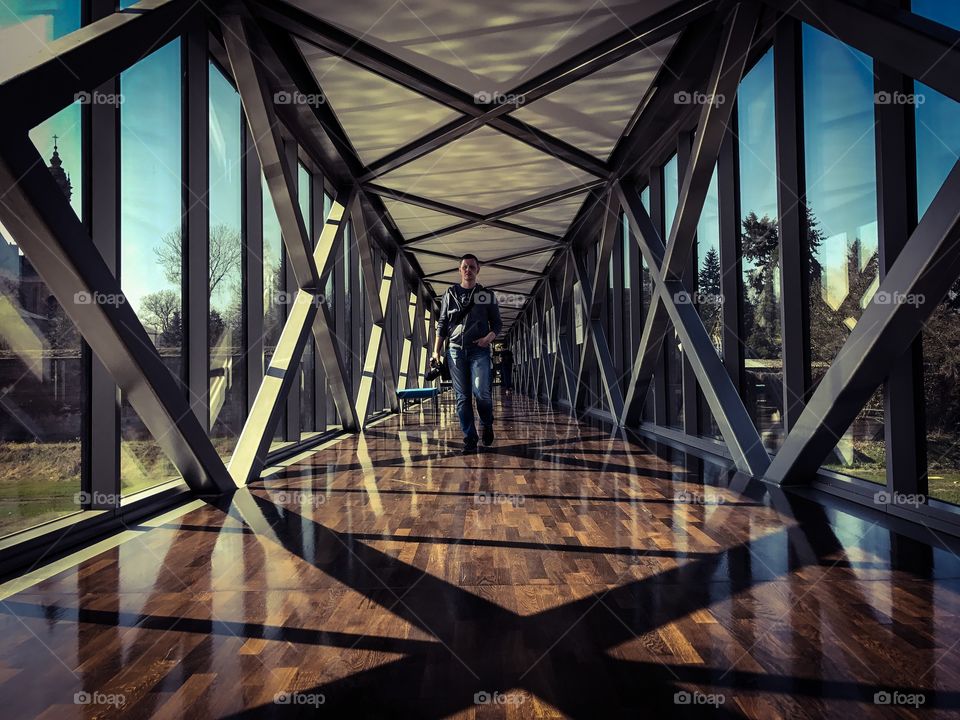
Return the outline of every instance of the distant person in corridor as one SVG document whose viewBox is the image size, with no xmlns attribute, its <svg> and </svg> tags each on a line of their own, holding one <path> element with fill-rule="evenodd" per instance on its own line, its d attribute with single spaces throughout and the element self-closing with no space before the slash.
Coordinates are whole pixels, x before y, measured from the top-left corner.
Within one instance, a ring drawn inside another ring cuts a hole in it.
<svg viewBox="0 0 960 720">
<path fill-rule="evenodd" d="M 479 261 L 472 253 L 462 256 L 459 269 L 461 282 L 448 288 L 443 297 L 437 324 L 437 340 L 433 355 L 434 361 L 439 363 L 445 341 L 449 340 L 448 359 L 452 383 L 455 391 L 457 412 L 464 437 L 463 453 L 468 454 L 476 451 L 479 439 L 474 418 L 472 395 L 476 397 L 477 412 L 482 426 L 482 441 L 486 447 L 494 443 L 493 408 L 490 387 L 492 343 L 503 327 L 495 294 L 476 282 L 481 267 Z"/>
<path fill-rule="evenodd" d="M 505 393 L 511 392 L 512 388 L 513 353 L 509 347 L 505 347 L 500 354 L 500 360 L 501 386 Z"/>
</svg>

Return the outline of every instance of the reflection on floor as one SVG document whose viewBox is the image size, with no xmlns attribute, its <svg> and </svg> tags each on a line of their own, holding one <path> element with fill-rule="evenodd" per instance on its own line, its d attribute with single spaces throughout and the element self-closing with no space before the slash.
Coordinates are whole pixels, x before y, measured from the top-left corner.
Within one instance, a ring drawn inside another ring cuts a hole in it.
<svg viewBox="0 0 960 720">
<path fill-rule="evenodd" d="M 960 562 L 931 532 L 928 544 L 902 537 L 869 520 L 748 482 L 716 466 L 669 449 L 631 444 L 516 396 L 499 403 L 498 444 L 479 455 L 462 457 L 454 418 L 446 411 L 442 427 L 387 421 L 360 438 L 348 438 L 221 504 L 204 506 L 0 603 L 0 704 L 5 718 L 278 716 L 324 714 L 330 717 L 679 717 L 712 714 L 766 718 L 893 714 L 941 708 L 944 715 L 960 709 Z"/>
</svg>

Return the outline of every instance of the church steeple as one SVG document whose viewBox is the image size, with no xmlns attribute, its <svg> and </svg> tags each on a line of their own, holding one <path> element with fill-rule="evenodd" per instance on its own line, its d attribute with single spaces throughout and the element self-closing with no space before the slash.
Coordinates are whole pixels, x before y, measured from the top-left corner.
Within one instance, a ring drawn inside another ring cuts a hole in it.
<svg viewBox="0 0 960 720">
<path fill-rule="evenodd" d="M 49 169 L 68 201 L 72 198 L 72 184 L 68 174 L 62 169 L 62 161 L 59 155 L 57 141 L 59 136 L 53 135 L 54 144 L 53 153 L 50 159 Z"/>
</svg>

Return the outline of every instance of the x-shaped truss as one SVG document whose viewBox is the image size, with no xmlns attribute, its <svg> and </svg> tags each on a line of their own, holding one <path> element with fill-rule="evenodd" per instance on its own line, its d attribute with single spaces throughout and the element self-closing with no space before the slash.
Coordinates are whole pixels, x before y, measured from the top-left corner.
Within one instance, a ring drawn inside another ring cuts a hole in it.
<svg viewBox="0 0 960 720">
<path fill-rule="evenodd" d="M 376 369 L 379 365 L 392 411 L 399 409 L 392 361 L 384 334 L 384 325 L 393 290 L 394 269 L 389 263 L 385 263 L 383 274 L 378 280 L 368 233 L 365 228 L 361 211 L 354 214 L 355 233 L 360 265 L 364 280 L 363 286 L 372 321 L 361 377 L 356 399 L 356 416 L 361 428 L 365 428 L 369 414 L 369 404 L 373 397 Z"/>
<path fill-rule="evenodd" d="M 651 221 L 636 189 L 615 182 L 614 189 L 649 268 L 655 285 L 620 418 L 622 425 L 636 424 L 651 379 L 660 362 L 665 337 L 672 323 L 737 468 L 759 477 L 768 468 L 769 460 L 758 433 L 699 316 L 683 277 L 695 244 L 696 229 L 733 107 L 736 94 L 756 28 L 759 10 L 753 3 L 744 3 L 734 7 L 718 51 L 707 89 L 707 95 L 720 101 L 705 103 L 701 110 L 694 147 L 681 185 L 678 206 L 666 246 Z"/>
<path fill-rule="evenodd" d="M 575 391 L 571 404 L 578 412 L 583 410 L 587 396 L 585 380 L 595 365 L 599 370 L 604 394 L 613 417 L 619 418 L 622 412 L 623 400 L 614 362 L 607 341 L 604 320 L 600 314 L 601 307 L 600 298 L 606 291 L 610 258 L 618 231 L 619 217 L 609 192 L 601 206 L 603 212 L 600 239 L 597 251 L 597 260 L 592 279 L 588 274 L 584 258 L 576 252 L 571 254 L 579 288 L 579 296 L 573 299 L 583 305 L 585 316 L 585 335 L 582 347 Z"/>
<path fill-rule="evenodd" d="M 337 249 L 343 241 L 347 220 L 360 204 L 359 192 L 353 191 L 345 204 L 335 200 L 314 248 L 296 198 L 297 183 L 294 171 L 288 164 L 264 69 L 251 51 L 246 18 L 236 13 L 222 18 L 224 43 L 237 85 L 244 113 L 263 169 L 272 202 L 280 224 L 284 246 L 298 285 L 297 291 L 285 293 L 284 297 L 292 299 L 284 326 L 231 459 L 229 471 L 238 487 L 260 476 L 289 391 L 298 377 L 301 358 L 312 331 L 333 397 L 345 429 L 357 427 L 357 419 L 345 382 L 346 375 L 326 303 L 320 291 L 319 279 L 332 268 Z"/>
</svg>

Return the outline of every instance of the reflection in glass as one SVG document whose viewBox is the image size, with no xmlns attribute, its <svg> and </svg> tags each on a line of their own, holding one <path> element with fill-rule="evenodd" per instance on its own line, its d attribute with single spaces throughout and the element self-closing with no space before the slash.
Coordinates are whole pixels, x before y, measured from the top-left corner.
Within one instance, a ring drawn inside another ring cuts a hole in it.
<svg viewBox="0 0 960 720">
<path fill-rule="evenodd" d="M 157 348 L 166 367 L 182 384 L 184 340 L 183 336 L 181 264 L 182 253 L 181 196 L 181 99 L 180 40 L 174 40 L 121 74 L 121 91 L 125 102 L 120 106 L 121 208 L 121 284 L 125 294 Z M 121 491 L 126 494 L 162 483 L 177 476 L 175 469 L 125 398 L 121 407 Z"/>
<path fill-rule="evenodd" d="M 928 493 L 929 497 L 960 504 L 960 384 L 956 381 L 960 373 L 960 360 L 956 351 L 960 344 L 960 279 L 927 321 L 922 336 L 927 453 Z M 918 215 L 922 217 L 945 178 L 960 156 L 960 104 L 918 82 L 915 88 L 916 97 L 924 99 L 915 105 L 917 162 Z M 960 28 L 960 5 L 939 0 L 913 0 L 913 11 L 954 28 Z"/>
<path fill-rule="evenodd" d="M 780 282 L 774 102 L 773 69 L 773 51 L 769 50 L 742 80 L 738 94 L 739 160 L 741 222 L 740 237 L 743 296 L 744 401 L 767 449 L 776 450 L 783 441 L 783 372 L 780 321 Z"/>
<path fill-rule="evenodd" d="M 803 70 L 806 189 L 806 234 L 810 258 L 810 294 L 809 305 L 812 382 L 817 384 L 837 355 L 878 286 L 878 237 L 875 162 L 873 66 L 871 58 L 812 28 L 803 27 Z M 878 390 L 841 439 L 825 467 L 880 483 L 886 482 L 882 388 Z"/>
<path fill-rule="evenodd" d="M 15 240 L 0 233 L 0 437 L 0 537 L 81 510 L 81 422 L 85 403 L 80 335 Z M 35 52 L 45 44 L 80 27 L 80 1 L 41 5 L 23 0 L 0 4 L 0 64 L 9 67 L 21 56 Z M 31 130 L 30 137 L 76 214 L 81 216 L 82 194 L 81 113 L 76 102 Z"/>
<path fill-rule="evenodd" d="M 209 356 L 210 436 L 223 459 L 229 461 L 243 426 L 246 413 L 245 392 L 245 372 L 242 259 L 243 248 L 242 225 L 242 133 L 239 95 L 222 73 L 211 62 L 209 72 L 209 130 L 210 134 L 209 165 L 210 184 L 209 201 L 210 228 L 209 233 Z"/>
</svg>

